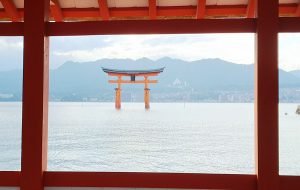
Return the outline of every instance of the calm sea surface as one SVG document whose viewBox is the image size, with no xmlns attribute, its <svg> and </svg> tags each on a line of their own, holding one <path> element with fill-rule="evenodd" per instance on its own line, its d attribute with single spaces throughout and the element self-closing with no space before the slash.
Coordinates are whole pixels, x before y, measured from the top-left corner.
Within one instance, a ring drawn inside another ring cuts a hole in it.
<svg viewBox="0 0 300 190">
<path fill-rule="evenodd" d="M 166 172 L 237 173 L 254 173 L 254 109 L 253 104 L 186 103 L 151 103 L 151 110 L 145 111 L 143 103 L 123 103 L 120 111 L 114 109 L 114 103 L 50 103 L 49 118 L 49 134 L 48 169 L 63 171 L 123 171 Z M 0 170 L 20 170 L 21 122 L 21 103 L 0 103 Z M 300 175 L 300 116 L 295 114 L 297 104 L 280 104 L 280 174 Z"/>
</svg>

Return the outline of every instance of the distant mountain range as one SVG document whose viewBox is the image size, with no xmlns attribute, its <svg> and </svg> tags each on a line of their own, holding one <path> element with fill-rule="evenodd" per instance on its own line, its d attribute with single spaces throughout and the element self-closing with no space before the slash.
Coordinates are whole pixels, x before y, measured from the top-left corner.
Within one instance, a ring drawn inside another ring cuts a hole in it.
<svg viewBox="0 0 300 190">
<path fill-rule="evenodd" d="M 151 98 L 155 101 L 199 101 L 212 102 L 216 101 L 233 102 L 248 102 L 253 101 L 254 75 L 254 65 L 245 65 L 233 63 L 219 59 L 206 59 L 190 62 L 166 57 L 155 61 L 145 58 L 136 60 L 126 59 L 104 59 L 93 62 L 77 63 L 79 62 L 67 62 L 58 68 L 50 71 L 50 98 L 54 101 L 113 101 L 114 97 L 114 90 L 115 86 L 107 82 L 109 77 L 101 70 L 101 67 L 120 69 L 149 69 L 165 67 L 165 71 L 158 77 L 159 83 L 151 86 Z M 0 71 L 0 101 L 21 100 L 22 70 Z M 279 69 L 281 100 L 292 102 L 300 100 L 300 70 L 288 72 Z M 142 101 L 144 87 L 141 85 L 124 85 L 122 93 L 123 100 L 128 101 Z"/>
</svg>

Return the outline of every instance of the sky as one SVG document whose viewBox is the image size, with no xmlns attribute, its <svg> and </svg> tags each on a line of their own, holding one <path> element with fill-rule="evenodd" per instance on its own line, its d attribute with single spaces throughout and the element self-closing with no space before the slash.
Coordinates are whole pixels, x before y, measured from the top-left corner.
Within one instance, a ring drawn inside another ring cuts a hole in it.
<svg viewBox="0 0 300 190">
<path fill-rule="evenodd" d="M 68 61 L 83 62 L 93 61 L 105 58 L 122 58 L 139 59 L 145 57 L 154 60 L 164 57 L 170 57 L 184 60 L 191 61 L 209 58 L 219 58 L 228 61 L 240 64 L 250 64 L 254 63 L 254 34 L 192 34 L 188 35 L 133 35 L 101 36 L 50 37 L 50 66 L 53 70 Z M 300 69 L 300 60 L 297 56 L 300 48 L 300 34 L 280 34 L 279 43 L 279 67 L 287 71 Z M 21 37 L 0 37 L 0 71 L 5 70 L 18 69 L 22 67 L 22 57 L 23 45 Z"/>
</svg>

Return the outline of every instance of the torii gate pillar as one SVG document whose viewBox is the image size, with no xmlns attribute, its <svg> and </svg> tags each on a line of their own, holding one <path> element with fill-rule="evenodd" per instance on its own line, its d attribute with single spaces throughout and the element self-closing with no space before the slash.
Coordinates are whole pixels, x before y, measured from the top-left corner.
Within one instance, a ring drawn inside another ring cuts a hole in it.
<svg viewBox="0 0 300 190">
<path fill-rule="evenodd" d="M 144 95 L 145 109 L 149 109 L 150 107 L 150 91 L 148 83 L 148 78 L 147 76 L 143 77 L 146 79 L 144 80 L 145 82 Z"/>
<path fill-rule="evenodd" d="M 144 91 L 144 95 L 145 109 L 149 109 L 150 107 L 150 89 L 149 88 L 145 88 Z"/>
<path fill-rule="evenodd" d="M 121 109 L 121 87 L 122 77 L 120 76 L 118 76 L 117 85 L 118 85 L 116 89 L 115 87 L 115 108 L 117 109 Z"/>
<path fill-rule="evenodd" d="M 121 109 L 121 88 L 115 88 L 115 94 L 116 92 L 115 97 L 115 108 L 117 109 Z"/>
</svg>

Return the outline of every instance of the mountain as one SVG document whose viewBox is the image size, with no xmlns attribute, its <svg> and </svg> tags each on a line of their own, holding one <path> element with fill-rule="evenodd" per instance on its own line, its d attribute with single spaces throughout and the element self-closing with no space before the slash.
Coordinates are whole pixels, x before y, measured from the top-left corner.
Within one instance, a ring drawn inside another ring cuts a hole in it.
<svg viewBox="0 0 300 190">
<path fill-rule="evenodd" d="M 293 70 L 295 71 L 291 71 L 290 73 L 299 78 L 300 78 L 300 70 Z"/>
<path fill-rule="evenodd" d="M 50 71 L 50 96 L 51 100 L 68 101 L 96 100 L 103 101 L 113 101 L 115 86 L 107 82 L 109 78 L 101 69 L 101 67 L 120 69 L 149 69 L 165 67 L 164 72 L 157 77 L 159 83 L 154 85 L 150 85 L 151 91 L 151 98 L 155 101 L 204 101 L 227 100 L 230 95 L 230 101 L 234 101 L 238 97 L 237 101 L 253 101 L 254 75 L 254 65 L 245 65 L 233 63 L 219 59 L 206 59 L 190 62 L 166 57 L 155 61 L 145 58 L 136 60 L 126 59 L 104 59 L 93 62 L 77 63 L 79 62 L 67 62 L 57 69 Z M 21 86 L 22 72 L 18 70 L 0 72 L 0 98 L 7 100 L 17 99 L 21 97 Z M 300 89 L 300 78 L 296 76 L 295 72 L 287 72 L 279 69 L 280 83 L 280 89 Z M 143 85 L 122 85 L 122 98 L 129 101 L 131 99 L 141 101 L 143 96 Z"/>
</svg>

